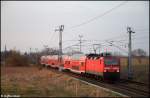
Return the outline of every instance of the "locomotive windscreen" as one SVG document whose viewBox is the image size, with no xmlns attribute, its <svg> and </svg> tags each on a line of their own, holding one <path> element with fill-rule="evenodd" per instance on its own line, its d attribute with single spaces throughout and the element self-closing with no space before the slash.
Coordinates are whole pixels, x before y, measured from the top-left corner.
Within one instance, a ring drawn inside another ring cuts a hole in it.
<svg viewBox="0 0 150 98">
<path fill-rule="evenodd" d="M 105 65 L 118 65 L 118 63 L 119 63 L 117 59 L 113 58 L 114 59 L 105 59 L 104 61 Z"/>
<path fill-rule="evenodd" d="M 99 55 L 97 54 L 88 54 L 85 56 L 90 57 L 99 57 Z"/>
</svg>

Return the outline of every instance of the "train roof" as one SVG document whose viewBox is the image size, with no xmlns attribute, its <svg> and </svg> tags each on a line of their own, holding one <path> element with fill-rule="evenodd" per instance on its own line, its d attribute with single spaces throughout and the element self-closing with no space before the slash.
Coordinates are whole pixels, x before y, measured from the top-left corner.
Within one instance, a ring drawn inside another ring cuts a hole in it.
<svg viewBox="0 0 150 98">
<path fill-rule="evenodd" d="M 87 56 L 87 58 L 96 57 L 112 57 L 111 53 L 109 53 L 103 52 L 105 53 L 95 54 L 90 53 L 92 54 L 81 54 L 83 53 L 74 54 L 71 56 L 66 55 L 62 55 L 63 58 L 72 59 L 76 60 L 85 59 Z M 57 59 L 58 57 L 58 55 L 44 55 L 46 56 L 42 56 L 42 58 L 46 58 L 44 57 L 49 58 L 53 58 Z"/>
<path fill-rule="evenodd" d="M 73 59 L 78 60 L 86 56 L 84 55 L 86 54 L 74 54 L 71 56 L 69 56 Z"/>
<path fill-rule="evenodd" d="M 99 54 L 86 54 L 87 57 L 105 57 L 112 56 L 112 54 L 110 53 L 101 53 Z"/>
</svg>

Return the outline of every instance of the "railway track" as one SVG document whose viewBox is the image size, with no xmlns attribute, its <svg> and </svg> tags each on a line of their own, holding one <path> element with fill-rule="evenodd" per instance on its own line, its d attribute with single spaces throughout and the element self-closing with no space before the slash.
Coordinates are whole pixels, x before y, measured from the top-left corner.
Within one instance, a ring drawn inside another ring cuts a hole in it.
<svg viewBox="0 0 150 98">
<path fill-rule="evenodd" d="M 93 85 L 97 85 L 95 86 L 106 88 L 119 93 L 121 96 L 121 94 L 124 95 L 131 97 L 148 97 L 149 95 L 149 89 L 147 84 L 142 83 L 134 81 L 122 79 L 118 82 L 113 83 L 109 83 L 102 81 L 97 80 L 96 78 L 90 77 L 86 77 L 83 75 L 78 74 L 66 71 L 63 71 L 61 72 L 53 68 L 48 68 L 52 70 L 50 71 L 53 71 L 57 73 L 60 73 L 71 76 L 72 77 L 81 81 L 83 81 Z"/>
<path fill-rule="evenodd" d="M 115 86 L 118 88 L 124 89 L 124 91 L 133 96 L 134 98 L 134 96 L 137 97 L 142 97 L 149 96 L 149 92 L 147 90 L 139 88 L 136 88 L 132 86 L 128 86 L 127 84 L 116 84 Z"/>
<path fill-rule="evenodd" d="M 120 79 L 120 82 L 125 83 L 130 83 L 143 86 L 149 86 L 149 84 L 144 83 L 131 80 L 127 79 Z"/>
</svg>

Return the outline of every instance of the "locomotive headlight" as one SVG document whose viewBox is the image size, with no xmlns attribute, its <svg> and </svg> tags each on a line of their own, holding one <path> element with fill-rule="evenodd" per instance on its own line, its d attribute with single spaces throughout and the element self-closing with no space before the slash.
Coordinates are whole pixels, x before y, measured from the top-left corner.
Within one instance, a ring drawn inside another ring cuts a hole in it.
<svg viewBox="0 0 150 98">
<path fill-rule="evenodd" d="M 119 69 L 117 69 L 117 72 L 119 72 Z"/>
<path fill-rule="evenodd" d="M 104 72 L 107 72 L 106 68 L 105 70 L 104 68 Z"/>
</svg>

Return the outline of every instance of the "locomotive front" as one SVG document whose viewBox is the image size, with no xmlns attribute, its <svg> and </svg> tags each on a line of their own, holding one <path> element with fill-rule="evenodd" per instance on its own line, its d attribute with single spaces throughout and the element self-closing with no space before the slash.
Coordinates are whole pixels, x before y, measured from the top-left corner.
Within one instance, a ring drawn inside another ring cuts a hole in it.
<svg viewBox="0 0 150 98">
<path fill-rule="evenodd" d="M 103 75 L 104 79 L 118 80 L 120 77 L 120 62 L 119 58 L 115 57 L 104 57 L 104 66 Z"/>
</svg>

